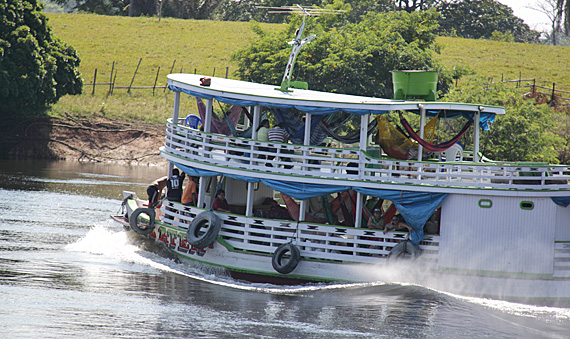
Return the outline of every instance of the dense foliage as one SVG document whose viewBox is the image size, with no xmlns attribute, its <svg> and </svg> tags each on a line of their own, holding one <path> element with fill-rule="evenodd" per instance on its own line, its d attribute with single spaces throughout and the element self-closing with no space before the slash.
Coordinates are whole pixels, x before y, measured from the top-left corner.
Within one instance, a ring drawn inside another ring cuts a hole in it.
<svg viewBox="0 0 570 339">
<path fill-rule="evenodd" d="M 326 15 L 316 18 L 307 18 L 306 36 L 312 34 L 318 35 L 311 43 L 305 46 L 299 55 L 293 71 L 293 80 L 308 81 L 310 89 L 351 94 L 357 94 L 381 97 L 392 97 L 392 77 L 390 71 L 407 69 L 426 70 L 440 70 L 440 66 L 432 56 L 436 51 L 434 30 L 438 27 L 436 21 L 438 14 L 434 9 L 428 11 L 408 13 L 403 11 L 384 13 L 368 13 L 359 23 L 350 23 L 342 16 Z M 301 24 L 302 19 L 295 16 L 284 31 L 268 33 L 256 28 L 259 39 L 236 53 L 234 57 L 238 64 L 238 75 L 241 79 L 265 83 L 280 84 L 291 49 L 287 42 L 295 36 L 295 31 Z M 444 72 L 440 74 L 440 90 L 447 91 L 451 81 L 451 77 Z"/>
<path fill-rule="evenodd" d="M 494 31 L 502 33 L 510 32 L 516 42 L 538 42 L 539 33 L 533 31 L 519 18 L 514 16 L 511 8 L 496 1 L 492 0 L 452 0 L 448 1 L 442 1 L 435 7 L 441 14 L 439 33 L 456 35 L 465 38 L 492 38 Z"/>
<path fill-rule="evenodd" d="M 566 113 L 555 111 L 545 104 L 537 105 L 531 100 L 524 100 L 519 89 L 510 87 L 503 83 L 496 83 L 485 86 L 485 79 L 474 79 L 460 88 L 453 89 L 444 99 L 449 101 L 474 103 L 504 106 L 507 114 L 497 116 L 489 131 L 481 131 L 480 151 L 489 158 L 502 161 L 536 161 L 557 163 L 564 158 L 567 151 L 564 145 L 568 143 L 569 135 L 564 133 L 570 128 L 570 122 Z M 472 133 L 468 132 L 464 137 L 463 145 L 472 145 Z M 463 122 L 459 122 L 451 127 L 447 137 L 457 132 Z"/>
<path fill-rule="evenodd" d="M 47 23 L 47 19 L 41 11 L 42 5 L 36 0 L 2 0 L 0 4 L 0 11 L 3 15 L 0 24 L 0 113 L 24 113 L 34 110 L 41 110 L 47 105 L 54 103 L 62 96 L 68 94 L 79 94 L 82 90 L 82 81 L 77 70 L 80 61 L 75 50 L 52 35 L 51 30 Z"/>
</svg>

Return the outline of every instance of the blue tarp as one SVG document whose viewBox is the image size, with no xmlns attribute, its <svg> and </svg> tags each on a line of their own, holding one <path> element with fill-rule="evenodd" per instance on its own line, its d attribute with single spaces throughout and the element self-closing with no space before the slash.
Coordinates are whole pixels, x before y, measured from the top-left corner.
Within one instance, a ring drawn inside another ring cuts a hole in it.
<svg viewBox="0 0 570 339">
<path fill-rule="evenodd" d="M 553 202 L 560 206 L 564 207 L 568 207 L 566 206 L 570 205 L 570 197 L 552 197 L 550 198 L 554 201 Z"/>
<path fill-rule="evenodd" d="M 414 231 L 410 232 L 411 241 L 415 244 L 423 240 L 424 236 L 423 229 L 424 225 L 447 195 L 446 193 L 414 192 L 410 191 L 369 189 L 358 187 L 335 185 L 326 185 L 292 182 L 276 180 L 263 179 L 234 175 L 230 175 L 219 172 L 198 169 L 177 163 L 172 163 L 177 167 L 188 175 L 193 176 L 218 176 L 222 175 L 239 180 L 249 182 L 261 182 L 273 189 L 297 199 L 304 200 L 314 197 L 341 192 L 351 189 L 366 195 L 392 201 L 409 226 L 413 227 Z"/>
<path fill-rule="evenodd" d="M 382 111 L 358 109 L 343 109 L 332 107 L 320 107 L 297 105 L 276 104 L 260 101 L 233 99 L 222 96 L 209 95 L 197 92 L 171 85 L 168 85 L 169 89 L 175 92 L 181 92 L 196 97 L 204 99 L 216 99 L 216 100 L 224 103 L 246 107 L 259 105 L 270 108 L 282 108 L 287 109 L 294 108 L 300 111 L 316 115 L 326 115 L 342 111 L 352 114 L 358 115 L 373 114 L 382 114 L 391 113 L 388 111 Z M 495 114 L 489 113 L 481 112 L 480 117 L 480 127 L 484 130 L 489 130 L 489 123 L 495 122 Z M 468 119 L 473 119 L 474 112 L 456 111 L 446 110 L 446 117 L 452 118 L 462 116 Z M 428 110 L 427 113 L 433 115 L 437 114 L 439 111 Z M 416 109 L 409 112 L 420 113 Z"/>
<path fill-rule="evenodd" d="M 439 193 L 419 192 L 407 191 L 385 190 L 370 189 L 358 187 L 353 188 L 358 192 L 370 196 L 392 201 L 401 215 L 403 216 L 409 226 L 413 227 L 414 231 L 410 232 L 411 241 L 415 244 L 423 240 L 424 236 L 423 227 L 428 220 L 447 195 L 447 193 Z"/>
<path fill-rule="evenodd" d="M 199 169 L 187 166 L 174 162 L 173 164 L 188 175 L 193 176 L 219 176 L 223 175 L 237 180 L 256 183 L 261 182 L 267 186 L 275 190 L 286 194 L 297 199 L 304 200 L 322 195 L 345 191 L 351 188 L 350 186 L 326 185 L 321 185 L 306 183 L 299 183 L 266 179 L 262 179 L 250 177 L 211 171 Z"/>
</svg>

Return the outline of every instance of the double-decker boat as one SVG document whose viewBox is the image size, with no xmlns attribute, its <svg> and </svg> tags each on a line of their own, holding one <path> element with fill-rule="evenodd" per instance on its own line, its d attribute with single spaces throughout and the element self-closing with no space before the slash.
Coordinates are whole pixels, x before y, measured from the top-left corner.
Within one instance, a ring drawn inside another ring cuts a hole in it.
<svg viewBox="0 0 570 339">
<path fill-rule="evenodd" d="M 175 167 L 190 176 L 199 177 L 197 207 L 166 200 L 156 212 L 132 192 L 124 192 L 126 215 L 116 218 L 137 232 L 163 242 L 180 257 L 222 268 L 236 278 L 277 283 L 336 281 L 354 282 L 391 281 L 414 283 L 450 292 L 505 298 L 570 298 L 570 209 L 566 207 L 570 201 L 570 166 L 520 162 L 491 162 L 479 153 L 479 133 L 494 121 L 496 115 L 505 113 L 504 108 L 462 103 L 391 100 L 321 92 L 302 89 L 276 90 L 275 86 L 190 74 L 170 74 L 167 85 L 174 93 L 173 117 L 166 122 L 166 143 L 161 149 L 161 156 L 170 161 L 169 172 Z M 443 112 L 448 119 L 461 116 L 474 125 L 472 152 L 463 152 L 452 140 L 440 147 L 439 157 L 428 158 L 424 149 L 435 145 L 422 138 L 426 120 Z M 369 134 L 386 124 L 385 114 L 414 113 L 420 116 L 420 134 L 411 133 L 421 143 L 413 144 L 407 154 L 401 145 L 378 144 L 385 130 L 374 140 Z M 251 137 L 224 135 L 213 113 L 214 100 L 252 112 Z M 265 111 L 275 115 L 277 120 L 302 126 L 299 138 L 292 137 L 293 143 L 280 143 L 257 140 L 256 130 Z M 356 140 L 335 140 L 326 145 L 314 135 L 336 136 L 324 122 L 335 114 L 359 123 Z M 370 206 L 383 209 L 386 224 L 395 210 L 407 222 L 409 232 L 369 228 Z M 192 116 L 180 118 L 180 95 L 194 96 L 204 117 L 203 126 L 186 122 L 203 119 Z M 284 202 L 290 216 L 279 219 L 267 218 L 267 200 Z M 211 210 L 215 190 L 224 188 L 231 213 Z"/>
<path fill-rule="evenodd" d="M 160 155 L 169 161 L 168 175 L 176 168 L 200 180 L 196 207 L 165 199 L 158 209 L 150 208 L 147 201 L 128 191 L 123 192 L 124 215 L 113 217 L 133 231 L 165 243 L 178 257 L 220 268 L 238 279 L 285 284 L 304 282 L 368 282 L 379 281 L 417 284 L 439 290 L 467 295 L 522 299 L 535 298 L 570 298 L 570 166 L 544 163 L 490 161 L 479 152 L 479 135 L 493 123 L 496 115 L 505 114 L 504 108 L 486 105 L 435 101 L 435 87 L 424 87 L 413 81 L 414 75 L 435 84 L 429 72 L 394 72 L 395 98 L 404 99 L 417 95 L 427 101 L 393 100 L 308 90 L 306 84 L 289 80 L 298 49 L 313 38 L 301 39 L 302 28 L 297 36 L 281 87 L 193 74 L 169 74 L 167 87 L 174 92 L 173 117 L 166 122 L 166 140 Z M 446 142 L 434 145 L 431 137 L 438 119 L 460 118 L 467 122 L 457 136 Z M 257 130 L 268 116 L 276 123 L 283 123 L 291 142 L 259 140 Z M 200 117 L 180 113 L 181 95 L 195 96 Z M 213 210 L 216 192 L 225 189 L 228 205 L 226 211 Z M 214 103 L 233 106 L 219 119 L 214 112 Z M 386 116 L 398 116 L 405 131 L 395 129 Z M 472 144 L 460 146 L 458 142 L 467 131 L 472 131 Z M 250 125 L 248 130 L 239 134 L 235 125 L 240 118 Z M 419 116 L 419 131 L 415 131 L 405 118 Z M 383 218 L 371 214 L 378 209 Z"/>
</svg>

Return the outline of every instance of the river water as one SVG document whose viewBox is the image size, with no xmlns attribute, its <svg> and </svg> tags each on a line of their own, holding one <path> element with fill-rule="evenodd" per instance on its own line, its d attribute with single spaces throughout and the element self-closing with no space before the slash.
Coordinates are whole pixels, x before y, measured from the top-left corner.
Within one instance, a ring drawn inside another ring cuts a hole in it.
<svg viewBox="0 0 570 339">
<path fill-rule="evenodd" d="M 570 334 L 570 306 L 552 307 L 520 304 L 495 300 L 462 297 L 416 286 L 385 283 L 359 284 L 318 284 L 306 286 L 279 286 L 241 282 L 208 270 L 170 259 L 153 242 L 128 237 L 120 225 L 111 221 L 109 215 L 119 213 L 122 189 L 130 189 L 144 197 L 147 184 L 166 173 L 166 168 L 93 164 L 74 162 L 0 161 L 0 338 L 328 338 L 568 338 Z"/>
</svg>

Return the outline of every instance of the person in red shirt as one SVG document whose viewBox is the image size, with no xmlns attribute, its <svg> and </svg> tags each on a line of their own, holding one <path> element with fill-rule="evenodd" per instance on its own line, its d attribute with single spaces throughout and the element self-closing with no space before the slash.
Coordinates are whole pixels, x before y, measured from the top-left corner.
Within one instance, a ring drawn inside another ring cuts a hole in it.
<svg viewBox="0 0 570 339">
<path fill-rule="evenodd" d="M 225 190 L 221 190 L 216 194 L 216 198 L 214 199 L 213 206 L 213 210 L 231 213 L 228 202 L 225 198 Z"/>
</svg>

